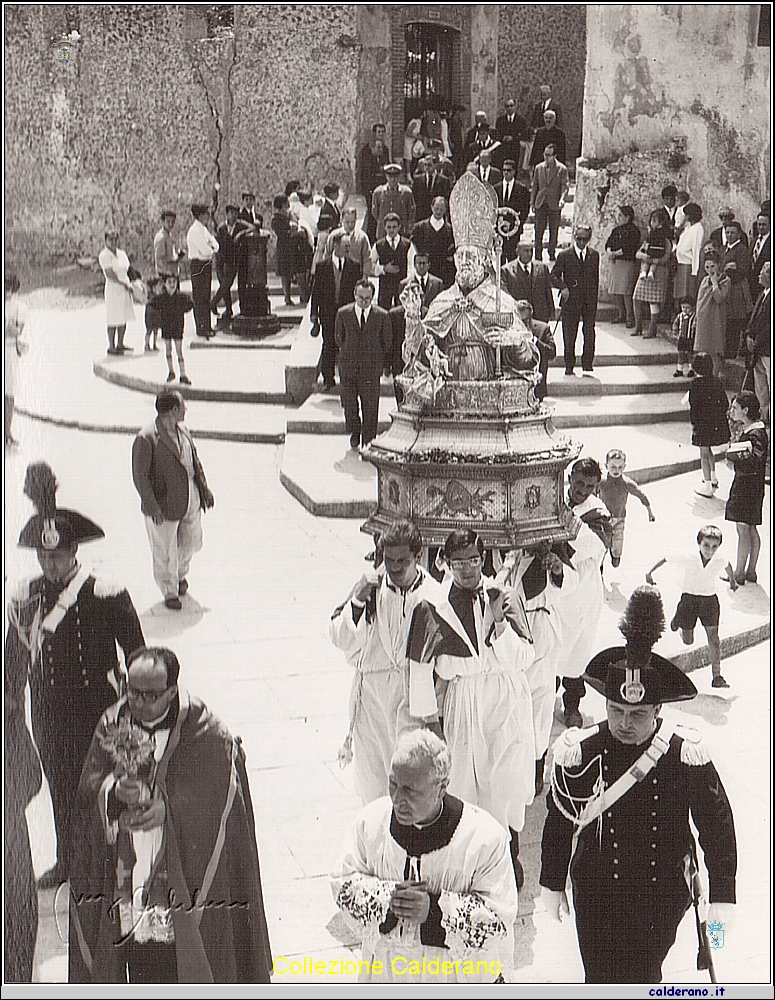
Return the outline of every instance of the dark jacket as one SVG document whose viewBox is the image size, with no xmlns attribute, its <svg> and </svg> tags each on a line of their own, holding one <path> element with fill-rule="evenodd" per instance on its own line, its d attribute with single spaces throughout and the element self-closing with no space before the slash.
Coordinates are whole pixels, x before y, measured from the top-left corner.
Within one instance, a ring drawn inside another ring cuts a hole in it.
<svg viewBox="0 0 775 1000">
<path fill-rule="evenodd" d="M 335 338 L 340 351 L 339 361 L 341 378 L 379 381 L 386 363 L 390 356 L 392 341 L 390 318 L 387 311 L 372 303 L 364 331 L 361 332 L 355 310 L 355 303 L 342 307 L 337 314 L 335 324 Z"/>
<path fill-rule="evenodd" d="M 412 192 L 415 203 L 415 218 L 422 220 L 427 219 L 431 214 L 431 208 L 434 198 L 443 197 L 448 201 L 452 185 L 450 179 L 439 172 L 429 174 L 415 174 L 412 186 Z"/>
<path fill-rule="evenodd" d="M 152 301 L 159 320 L 159 324 L 164 338 L 177 340 L 182 339 L 184 330 L 185 313 L 193 309 L 193 301 L 189 296 L 178 290 L 171 296 L 165 291 Z"/>
<path fill-rule="evenodd" d="M 438 294 L 443 290 L 444 286 L 442 280 L 429 272 L 425 277 L 425 289 L 423 294 L 422 315 L 424 317 L 431 303 Z M 412 284 L 422 285 L 421 279 L 415 274 L 406 278 L 400 283 L 399 292 L 402 292 L 407 285 Z M 391 309 L 391 323 L 393 312 Z"/>
<path fill-rule="evenodd" d="M 533 319 L 547 324 L 556 315 L 549 271 L 546 265 L 533 260 L 528 266 L 530 272 L 526 275 L 520 262 L 516 259 L 504 267 L 502 271 L 503 283 L 509 295 L 517 301 L 526 300 L 530 302 L 533 308 Z"/>
<path fill-rule="evenodd" d="M 599 253 L 588 246 L 586 250 L 586 260 L 583 265 L 577 254 L 575 246 L 559 253 L 551 277 L 552 284 L 561 290 L 568 289 L 570 294 L 563 307 L 565 310 L 574 309 L 579 311 L 596 308 L 598 298 L 599 278 Z"/>
<path fill-rule="evenodd" d="M 337 311 L 342 306 L 353 302 L 355 286 L 361 275 L 361 267 L 348 257 L 344 259 L 343 271 L 340 281 L 338 297 L 336 290 L 335 259 L 331 258 L 318 265 L 315 272 L 311 303 L 311 317 L 314 322 L 315 318 L 321 326 L 333 330 Z"/>
<path fill-rule="evenodd" d="M 30 654 L 14 625 L 9 626 L 5 649 L 6 706 L 21 704 L 23 710 L 25 684 L 30 681 L 32 727 L 43 764 L 50 781 L 57 785 L 53 793 L 58 801 L 73 799 L 95 727 L 103 711 L 115 701 L 120 688 L 120 679 L 117 642 L 126 658 L 145 642 L 141 626 L 130 596 L 126 590 L 104 579 L 89 575 L 55 631 L 43 631 L 40 655 L 34 669 L 30 672 Z M 54 607 L 63 588 L 39 577 L 23 585 L 18 592 L 20 622 L 26 631 L 32 623 L 32 613 L 39 605 L 44 619 Z"/>
<path fill-rule="evenodd" d="M 555 125 L 551 128 L 541 127 L 536 133 L 530 159 L 530 165 L 534 166 L 542 161 L 544 156 L 544 150 L 548 144 L 554 144 L 556 157 L 561 163 L 566 164 L 566 137 L 564 132 Z"/>
<path fill-rule="evenodd" d="M 440 230 L 435 230 L 431 224 L 429 219 L 425 219 L 414 226 L 411 237 L 411 241 L 415 247 L 416 251 L 427 253 L 430 258 L 430 272 L 441 279 L 445 288 L 450 286 L 453 282 L 455 277 L 455 267 L 452 258 L 454 254 L 454 234 L 451 226 L 447 221 Z"/>
<path fill-rule="evenodd" d="M 690 900 L 684 876 L 684 858 L 695 849 L 689 818 L 697 828 L 709 877 L 709 901 L 734 904 L 737 858 L 734 822 L 730 804 L 716 769 L 704 748 L 673 734 L 668 749 L 654 769 L 607 810 L 598 821 L 585 826 L 574 841 L 575 826 L 558 808 L 551 792 L 547 796 L 548 813 L 542 836 L 540 885 L 563 892 L 570 867 L 581 949 L 588 981 L 657 981 L 644 978 L 620 980 L 621 966 L 633 962 L 630 974 L 637 977 L 640 964 L 659 965 Z M 642 754 L 647 746 L 624 745 L 611 735 L 607 722 L 602 722 L 598 732 L 580 742 L 581 764 L 565 768 L 558 797 L 565 810 L 572 813 L 580 806 L 564 796 L 565 790 L 582 800 L 590 797 L 596 777 L 610 788 Z"/>
<path fill-rule="evenodd" d="M 224 222 L 217 228 L 217 238 L 219 245 L 217 261 L 219 267 L 226 269 L 236 269 L 240 252 L 244 242 L 244 237 L 237 239 L 240 232 L 248 232 L 248 222 L 238 217 L 235 223 L 234 230 L 230 234 L 228 223 Z"/>
<path fill-rule="evenodd" d="M 408 253 L 410 246 L 409 240 L 400 235 L 395 250 L 389 243 L 387 237 L 377 240 L 375 246 L 379 261 L 383 267 L 387 264 L 397 264 L 399 268 L 398 274 L 380 274 L 380 287 L 388 285 L 398 285 L 408 274 Z"/>
<path fill-rule="evenodd" d="M 161 514 L 165 520 L 176 521 L 183 519 L 188 507 L 188 474 L 181 461 L 178 445 L 159 425 L 157 421 L 141 430 L 133 443 L 132 456 L 132 471 L 134 484 L 141 498 L 141 513 L 151 517 Z M 188 438 L 193 454 L 195 483 L 200 494 L 201 508 L 205 510 L 213 506 L 214 500 L 207 484 L 204 472 L 188 430 L 178 424 L 180 432 Z"/>
<path fill-rule="evenodd" d="M 623 225 L 615 227 L 611 232 L 605 244 L 605 250 L 623 251 L 622 258 L 616 258 L 625 261 L 635 261 L 635 256 L 641 245 L 641 231 L 634 223 L 628 222 Z"/>
</svg>

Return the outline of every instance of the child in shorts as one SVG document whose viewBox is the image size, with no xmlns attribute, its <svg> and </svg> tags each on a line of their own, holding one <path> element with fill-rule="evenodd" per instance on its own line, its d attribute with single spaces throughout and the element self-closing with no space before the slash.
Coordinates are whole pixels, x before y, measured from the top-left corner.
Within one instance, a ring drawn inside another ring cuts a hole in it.
<svg viewBox="0 0 775 1000">
<path fill-rule="evenodd" d="M 614 568 L 619 566 L 623 549 L 623 542 L 627 502 L 629 495 L 635 495 L 646 508 L 650 523 L 656 520 L 646 495 L 632 479 L 623 474 L 626 463 L 626 454 L 620 449 L 610 449 L 606 456 L 606 476 L 602 480 L 598 489 L 598 495 L 608 509 L 611 515 L 612 539 L 610 550 L 611 563 Z"/>
<path fill-rule="evenodd" d="M 174 341 L 180 372 L 179 382 L 184 385 L 192 385 L 186 373 L 185 362 L 183 355 L 183 337 L 185 313 L 193 309 L 193 300 L 178 289 L 178 277 L 168 275 L 164 280 L 164 292 L 160 297 L 158 306 L 160 314 L 162 335 L 165 345 L 168 370 L 167 383 L 176 380 L 173 362 L 173 343 Z"/>
<path fill-rule="evenodd" d="M 695 377 L 695 372 L 691 366 L 691 358 L 693 351 L 696 326 L 696 317 L 694 311 L 694 305 L 691 298 L 685 296 L 681 301 L 681 309 L 673 321 L 672 330 L 673 334 L 677 339 L 677 346 L 678 356 L 677 365 L 673 377 Z"/>
<path fill-rule="evenodd" d="M 164 293 L 164 282 L 159 276 L 151 279 L 147 282 L 147 300 L 144 317 L 145 321 L 145 342 L 144 349 L 145 353 L 158 352 L 158 336 L 161 331 L 161 316 L 159 310 L 159 299 Z"/>
<path fill-rule="evenodd" d="M 698 533 L 699 560 L 693 556 L 686 561 L 682 593 L 674 616 L 670 626 L 673 631 L 680 631 L 683 643 L 690 646 L 694 641 L 694 631 L 698 618 L 705 629 L 711 656 L 712 676 L 712 688 L 729 688 L 728 684 L 721 674 L 721 656 L 719 632 L 720 606 L 717 594 L 717 585 L 720 570 L 725 569 L 730 587 L 734 592 L 738 586 L 730 562 L 725 562 L 719 550 L 723 539 L 722 532 L 714 525 L 705 525 Z M 669 560 L 663 558 L 646 573 L 646 580 L 649 585 L 654 585 L 653 573 Z"/>
</svg>

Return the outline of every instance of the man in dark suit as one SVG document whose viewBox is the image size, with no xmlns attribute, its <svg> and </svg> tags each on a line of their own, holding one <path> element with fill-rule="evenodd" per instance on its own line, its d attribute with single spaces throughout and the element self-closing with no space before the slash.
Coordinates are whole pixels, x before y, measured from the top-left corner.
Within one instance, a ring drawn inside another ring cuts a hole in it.
<svg viewBox="0 0 775 1000">
<path fill-rule="evenodd" d="M 520 143 L 527 140 L 529 136 L 529 131 L 527 121 L 516 113 L 516 105 L 513 98 L 509 98 L 506 102 L 504 114 L 496 119 L 495 131 L 497 140 L 501 141 L 501 146 L 494 152 L 494 163 L 501 169 L 507 159 L 513 160 L 516 165 L 520 163 L 521 148 Z"/>
<path fill-rule="evenodd" d="M 530 192 L 527 186 L 516 179 L 516 165 L 514 160 L 508 159 L 503 162 L 503 179 L 496 189 L 499 207 L 506 207 L 511 209 L 519 215 L 519 222 L 517 231 L 513 236 L 504 238 L 503 248 L 504 260 L 511 261 L 515 258 L 519 240 L 530 210 Z"/>
<path fill-rule="evenodd" d="M 546 146 L 551 144 L 555 146 L 557 158 L 562 163 L 566 163 L 566 137 L 564 132 L 556 126 L 556 116 L 554 110 L 549 110 L 544 113 L 544 127 L 537 129 L 530 158 L 531 168 L 541 162 Z"/>
<path fill-rule="evenodd" d="M 415 202 L 416 209 L 415 218 L 420 221 L 430 218 L 431 208 L 434 198 L 441 197 L 448 200 L 452 185 L 450 179 L 442 173 L 441 163 L 429 155 L 419 162 L 424 166 L 423 172 L 416 172 L 413 180 L 412 191 Z"/>
<path fill-rule="evenodd" d="M 336 315 L 335 338 L 340 354 L 341 399 L 344 410 L 346 430 L 350 437 L 350 448 L 356 449 L 369 443 L 377 435 L 381 375 L 389 360 L 392 341 L 390 318 L 385 310 L 372 304 L 374 289 L 368 280 L 360 279 L 356 285 L 354 304 L 342 307 Z"/>
<path fill-rule="evenodd" d="M 752 301 L 755 301 L 759 292 L 759 276 L 765 263 L 771 260 L 770 241 L 770 218 L 768 214 L 760 213 L 757 217 L 754 230 L 756 235 L 751 252 L 751 268 L 749 277 Z"/>
<path fill-rule="evenodd" d="M 379 278 L 379 296 L 378 303 L 381 309 L 388 310 L 397 303 L 400 283 L 408 275 L 408 253 L 410 246 L 409 240 L 400 236 L 401 220 L 397 213 L 388 213 L 384 220 L 386 235 L 377 241 L 372 251 L 372 264 L 373 274 Z"/>
<path fill-rule="evenodd" d="M 476 111 L 475 118 L 473 126 L 467 132 L 464 143 L 464 148 L 467 152 L 473 149 L 472 155 L 468 156 L 466 162 L 471 162 L 481 150 L 493 144 L 494 140 L 494 131 L 489 124 L 487 118 L 487 113 L 483 111 Z"/>
<path fill-rule="evenodd" d="M 509 295 L 517 301 L 525 300 L 531 303 L 533 311 L 533 319 L 546 324 L 555 316 L 555 308 L 549 271 L 546 265 L 537 261 L 532 262 L 533 248 L 530 242 L 525 241 L 518 244 L 517 251 L 517 259 L 506 265 L 502 271 L 503 283 Z"/>
<path fill-rule="evenodd" d="M 340 194 L 339 184 L 333 183 L 324 184 L 323 191 L 325 199 L 320 211 L 318 222 L 318 231 L 330 231 L 337 228 L 341 223 L 341 213 L 336 202 Z"/>
<path fill-rule="evenodd" d="M 422 293 L 422 299 L 421 316 L 424 318 L 432 301 L 444 288 L 442 280 L 430 272 L 430 258 L 427 252 L 416 251 L 413 262 L 413 273 L 400 282 L 399 295 L 410 284 L 418 285 Z"/>
<path fill-rule="evenodd" d="M 374 242 L 376 231 L 376 220 L 371 213 L 372 198 L 374 190 L 386 180 L 383 168 L 391 161 L 390 151 L 386 144 L 386 126 L 382 123 L 377 123 L 372 126 L 372 140 L 361 149 L 359 181 L 361 192 L 364 196 L 366 201 L 366 214 L 363 224 L 363 230 L 369 238 L 370 243 Z"/>
<path fill-rule="evenodd" d="M 439 196 L 433 199 L 430 217 L 416 224 L 412 230 L 411 241 L 417 253 L 425 253 L 429 256 L 431 273 L 441 280 L 444 288 L 450 287 L 455 280 L 454 251 L 454 236 L 452 228 L 446 218 L 448 202 L 446 198 Z"/>
<path fill-rule="evenodd" d="M 563 129 L 563 120 L 562 111 L 555 101 L 552 95 L 552 86 L 544 84 L 540 87 L 541 99 L 534 107 L 531 116 L 531 129 L 538 130 L 544 125 L 544 113 L 548 110 L 552 110 L 555 114 L 557 127 Z"/>
<path fill-rule="evenodd" d="M 263 215 L 260 213 L 255 205 L 255 195 L 250 192 L 242 193 L 242 207 L 239 213 L 239 218 L 244 221 L 255 226 L 259 229 L 263 228 Z"/>
<path fill-rule="evenodd" d="M 219 286 L 210 304 L 212 312 L 216 314 L 218 303 L 222 300 L 226 310 L 217 326 L 228 325 L 232 317 L 232 305 L 231 288 L 237 276 L 244 239 L 247 234 L 257 230 L 254 225 L 239 217 L 239 209 L 233 205 L 226 205 L 226 221 L 218 227 L 217 234 L 219 249 L 216 260 L 216 271 L 219 282 Z"/>
<path fill-rule="evenodd" d="M 560 289 L 564 346 L 565 376 L 572 376 L 575 363 L 575 350 L 579 321 L 583 320 L 583 343 L 582 366 L 584 376 L 592 376 L 595 350 L 595 322 L 598 298 L 599 278 L 599 253 L 588 246 L 592 234 L 590 227 L 578 226 L 574 232 L 574 245 L 559 254 L 551 278 L 553 284 Z"/>
<path fill-rule="evenodd" d="M 321 369 L 324 381 L 324 392 L 335 389 L 335 367 L 337 348 L 335 337 L 335 322 L 338 309 L 354 301 L 355 286 L 361 275 L 361 267 L 349 257 L 350 237 L 342 228 L 332 234 L 332 257 L 319 264 L 315 273 L 310 315 L 315 333 L 317 328 L 322 331 Z"/>
<path fill-rule="evenodd" d="M 476 176 L 484 183 L 490 184 L 495 189 L 502 181 L 502 172 L 492 165 L 492 152 L 488 149 L 483 149 L 479 154 L 476 161 Z"/>
</svg>

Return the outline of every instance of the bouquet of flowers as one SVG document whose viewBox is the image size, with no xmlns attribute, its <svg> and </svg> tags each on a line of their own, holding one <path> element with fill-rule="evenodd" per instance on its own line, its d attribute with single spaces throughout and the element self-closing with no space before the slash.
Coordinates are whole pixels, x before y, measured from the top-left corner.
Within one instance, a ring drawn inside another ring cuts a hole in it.
<svg viewBox="0 0 775 1000">
<path fill-rule="evenodd" d="M 108 725 L 104 733 L 99 734 L 99 743 L 112 760 L 114 774 L 118 777 L 125 776 L 136 779 L 141 768 L 154 759 L 155 741 L 148 732 L 127 718 L 123 718 Z"/>
</svg>

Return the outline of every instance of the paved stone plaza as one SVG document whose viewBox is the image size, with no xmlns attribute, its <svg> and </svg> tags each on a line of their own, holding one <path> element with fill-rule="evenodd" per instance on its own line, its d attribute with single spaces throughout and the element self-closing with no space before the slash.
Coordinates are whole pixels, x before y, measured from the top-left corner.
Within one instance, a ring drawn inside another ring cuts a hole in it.
<svg viewBox="0 0 775 1000">
<path fill-rule="evenodd" d="M 51 464 L 60 482 L 59 504 L 81 510 L 105 528 L 106 540 L 82 548 L 81 557 L 129 586 L 149 644 L 171 645 L 182 661 L 181 683 L 205 701 L 244 742 L 255 810 L 265 901 L 274 956 L 352 957 L 358 946 L 338 915 L 328 882 L 345 828 L 360 807 L 352 789 L 352 769 L 340 770 L 336 754 L 347 732 L 350 669 L 328 640 L 329 615 L 362 572 L 371 540 L 360 532 L 360 519 L 314 517 L 281 486 L 282 445 L 198 438 L 197 446 L 217 503 L 204 520 L 205 545 L 192 564 L 189 594 L 180 613 L 165 609 L 152 579 L 150 553 L 130 468 L 131 429 L 153 420 L 153 396 L 96 379 L 91 368 L 106 346 L 101 303 L 85 303 L 82 309 L 34 309 L 25 336 L 32 348 L 22 364 L 20 399 L 48 419 L 15 418 L 19 449 L 6 452 L 6 587 L 37 570 L 33 554 L 14 547 L 30 508 L 20 489 L 28 462 L 43 459 Z M 769 979 L 770 644 L 760 643 L 724 662 L 723 672 L 732 686 L 722 697 L 711 690 L 708 667 L 691 674 L 701 693 L 696 700 L 664 713 L 682 724 L 698 727 L 708 742 L 734 808 L 740 854 L 737 918 L 716 958 L 719 982 L 765 983 Z M 604 571 L 609 596 L 599 631 L 599 647 L 617 642 L 616 624 L 627 597 L 651 564 L 680 547 L 691 551 L 698 527 L 711 520 L 725 531 L 724 551 L 734 558 L 734 529 L 722 519 L 731 472 L 721 463 L 719 498 L 704 500 L 694 495 L 698 471 L 663 479 L 646 486 L 657 520 L 651 526 L 638 502 L 631 501 L 622 567 Z M 545 806 L 542 800 L 532 805 L 522 840 L 527 881 L 521 896 L 516 938 L 516 979 L 522 983 L 582 982 L 583 975 L 572 924 L 551 925 L 537 900 L 538 853 Z M 758 585 L 722 595 L 721 638 L 749 634 L 769 624 L 770 567 L 768 490 Z M 568 430 L 600 461 L 608 446 L 633 447 L 640 467 L 663 465 L 666 442 L 657 424 Z M 66 982 L 66 910 L 63 893 L 55 917 L 54 893 L 41 896 L 36 981 Z M 206 384 L 210 364 L 240 385 L 270 379 L 259 350 L 191 350 L 188 368 L 195 386 Z M 696 943 L 692 918 L 686 917 L 664 969 L 665 982 L 707 983 L 707 974 L 695 970 Z M 29 807 L 36 872 L 43 872 L 54 860 L 53 827 L 45 789 Z M 232 432 L 248 421 L 249 404 L 194 401 L 187 420 L 195 432 L 213 419 Z M 327 476 L 331 459 L 309 434 L 307 462 Z M 604 716 L 603 700 L 591 692 L 581 706 L 587 723 Z M 663 570 L 661 582 L 669 616 L 679 592 Z M 668 657 L 683 651 L 676 635 L 669 633 L 657 646 Z M 123 428 L 123 432 L 94 432 L 50 423 L 58 419 L 83 426 Z M 340 459 L 346 452 L 344 433 L 325 437 Z M 278 403 L 271 417 L 280 429 L 293 409 Z M 141 348 L 141 324 L 129 327 L 127 342 Z M 149 367 L 152 359 L 140 357 L 126 365 Z M 613 329 L 601 324 L 601 335 L 613 337 Z M 591 412 L 606 397 L 586 402 Z"/>
</svg>

